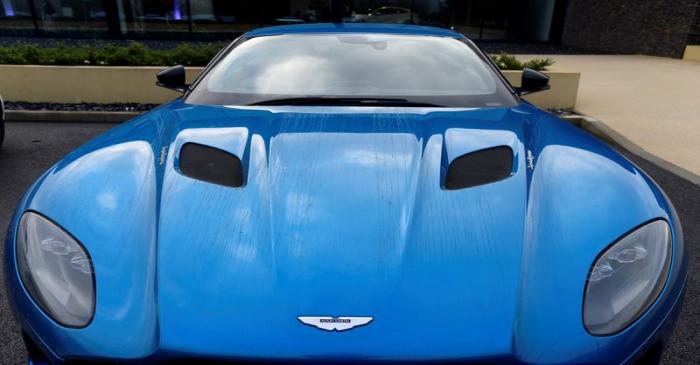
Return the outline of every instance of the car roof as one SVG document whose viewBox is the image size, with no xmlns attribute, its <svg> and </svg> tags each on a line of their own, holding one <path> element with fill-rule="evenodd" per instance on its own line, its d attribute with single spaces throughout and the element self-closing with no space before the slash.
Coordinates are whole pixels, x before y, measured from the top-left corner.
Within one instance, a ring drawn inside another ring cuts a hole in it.
<svg viewBox="0 0 700 365">
<path fill-rule="evenodd" d="M 310 24 L 300 24 L 275 26 L 256 29 L 246 33 L 245 37 L 253 37 L 277 35 L 292 34 L 344 33 L 367 33 L 390 34 L 416 35 L 431 36 L 439 36 L 457 38 L 464 38 L 463 35 L 448 29 L 427 26 L 396 24 L 351 23 L 314 23 Z"/>
</svg>

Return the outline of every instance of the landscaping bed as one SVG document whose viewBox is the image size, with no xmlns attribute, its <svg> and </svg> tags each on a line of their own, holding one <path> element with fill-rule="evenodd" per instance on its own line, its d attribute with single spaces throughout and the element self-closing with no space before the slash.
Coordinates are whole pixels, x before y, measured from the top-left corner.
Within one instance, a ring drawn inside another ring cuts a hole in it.
<svg viewBox="0 0 700 365">
<path fill-rule="evenodd" d="M 95 45 L 67 46 L 62 43 L 49 47 L 42 47 L 36 44 L 22 43 L 6 46 L 0 46 L 0 64 L 13 65 L 42 65 L 75 66 L 93 65 L 98 66 L 168 66 L 178 64 L 192 66 L 204 66 L 226 45 L 222 43 L 203 43 L 193 44 L 185 42 L 178 44 L 175 48 L 165 49 L 157 49 L 151 48 L 140 42 L 130 42 L 126 45 L 117 45 L 109 43 L 104 43 Z"/>
<path fill-rule="evenodd" d="M 181 64 L 187 66 L 187 78 L 190 83 L 202 71 L 203 67 L 223 47 L 224 43 L 181 43 L 173 48 L 165 49 L 151 48 L 140 42 L 130 42 L 125 45 L 106 43 L 88 44 L 80 46 L 69 46 L 59 43 L 49 48 L 31 44 L 14 44 L 0 47 L 0 93 L 7 101 L 56 104 L 160 104 L 177 97 L 179 93 L 157 87 L 155 83 L 155 74 L 166 66 Z M 490 55 L 512 85 L 518 86 L 522 68 L 530 68 L 543 71 L 551 77 L 551 90 L 526 96 L 525 99 L 543 108 L 574 108 L 577 94 L 579 73 L 555 69 L 552 59 L 533 59 L 524 61 L 505 53 Z"/>
<path fill-rule="evenodd" d="M 182 42 L 171 48 L 153 48 L 141 42 L 130 41 L 126 44 L 100 43 L 91 43 L 69 46 L 60 42 L 55 43 L 50 46 L 42 46 L 31 43 L 20 43 L 5 45 L 0 44 L 0 64 L 13 65 L 35 65 L 80 66 L 90 65 L 99 66 L 170 66 L 174 65 L 197 66 L 204 66 L 227 44 L 223 43 L 194 43 Z M 514 56 L 504 52 L 498 52 L 490 55 L 496 65 L 503 70 L 521 70 L 525 67 L 540 71 L 545 70 L 555 62 L 548 58 L 536 58 L 523 62 L 519 60 Z"/>
</svg>

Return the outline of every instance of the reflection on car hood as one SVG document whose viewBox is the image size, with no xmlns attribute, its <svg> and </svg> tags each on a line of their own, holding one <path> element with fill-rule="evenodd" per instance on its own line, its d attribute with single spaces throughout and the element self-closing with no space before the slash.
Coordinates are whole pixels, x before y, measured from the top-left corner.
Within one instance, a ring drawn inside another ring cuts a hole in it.
<svg viewBox="0 0 700 365">
<path fill-rule="evenodd" d="M 381 359 L 444 359 L 545 358 L 555 343 L 557 352 L 590 340 L 580 325 L 581 298 L 587 270 L 599 251 L 639 222 L 666 214 L 660 195 L 634 167 L 605 146 L 572 127 L 525 104 L 513 109 L 478 109 L 330 107 L 233 107 L 195 106 L 174 102 L 104 135 L 77 150 L 44 176 L 29 205 L 61 224 L 88 248 L 94 261 L 97 286 L 97 313 L 91 326 L 75 336 L 75 342 L 105 348 L 120 348 L 136 357 L 160 350 L 199 355 L 257 357 L 333 357 L 347 355 Z M 441 185 L 447 164 L 459 155 L 496 146 L 510 146 L 514 152 L 513 174 L 504 180 L 460 190 L 445 190 Z M 244 187 L 231 188 L 189 178 L 178 172 L 179 147 L 188 142 L 212 146 L 238 156 L 243 161 Z M 334 335 L 300 323 L 297 316 L 369 316 L 375 318 L 369 325 Z M 103 328 L 120 335 L 109 341 L 96 341 L 89 333 Z"/>
</svg>

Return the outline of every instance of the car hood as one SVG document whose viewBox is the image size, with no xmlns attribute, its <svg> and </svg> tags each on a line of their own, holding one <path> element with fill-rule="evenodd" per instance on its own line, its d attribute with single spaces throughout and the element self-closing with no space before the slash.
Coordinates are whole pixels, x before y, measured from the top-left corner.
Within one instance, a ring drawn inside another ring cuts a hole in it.
<svg viewBox="0 0 700 365">
<path fill-rule="evenodd" d="M 274 345 L 279 355 L 314 354 L 321 348 L 330 353 L 358 353 L 360 344 L 367 353 L 421 358 L 437 351 L 447 356 L 503 353 L 509 348 L 517 294 L 526 194 L 524 154 L 519 141 L 517 123 L 505 129 L 508 111 L 474 113 L 469 122 L 453 123 L 460 111 L 437 113 L 399 113 L 392 109 L 281 110 L 250 111 L 245 127 L 188 129 L 177 134 L 173 146 L 175 156 L 184 143 L 192 142 L 226 149 L 248 161 L 245 187 L 230 188 L 194 180 L 169 167 L 163 182 L 159 236 L 159 298 L 162 340 L 175 348 L 183 345 L 173 333 L 187 333 L 199 338 L 216 333 L 207 350 L 216 353 L 226 349 L 247 356 Z M 445 161 L 465 153 L 501 145 L 511 146 L 517 153 L 513 176 L 496 183 L 451 192 L 440 187 Z M 336 336 L 299 324 L 297 316 L 374 316 L 372 325 Z M 388 343 L 386 333 L 401 333 L 402 340 L 417 344 L 408 354 L 399 342 Z M 438 328 L 448 336 L 439 342 L 425 341 L 426 328 Z M 234 344 L 229 341 L 232 329 L 245 329 L 246 335 Z M 485 329 L 492 341 L 469 350 L 470 345 L 485 335 Z M 279 342 L 284 336 L 298 340 Z"/>
<path fill-rule="evenodd" d="M 197 106 L 174 102 L 112 131 L 76 151 L 44 175 L 25 204 L 57 221 L 89 249 L 95 266 L 97 309 L 92 325 L 73 337 L 74 344 L 58 350 L 69 355 L 86 347 L 144 356 L 160 351 L 195 356 L 273 358 L 353 357 L 383 359 L 486 359 L 557 356 L 582 342 L 603 346 L 597 339 L 587 335 L 580 322 L 580 309 L 586 274 L 601 249 L 645 220 L 667 216 L 664 198 L 634 166 L 594 139 L 526 104 L 515 108 L 474 109 L 269 107 L 249 108 Z M 443 182 L 448 163 L 465 153 L 506 145 L 514 151 L 513 172 L 506 179 L 461 190 L 445 190 Z M 185 142 L 211 146 L 241 157 L 245 185 L 236 189 L 194 179 L 180 173 L 178 155 Z M 299 323 L 298 316 L 351 316 L 374 317 L 370 325 L 344 332 L 329 332 Z M 88 335 L 107 329 L 123 335 L 111 341 L 98 341 Z"/>
</svg>

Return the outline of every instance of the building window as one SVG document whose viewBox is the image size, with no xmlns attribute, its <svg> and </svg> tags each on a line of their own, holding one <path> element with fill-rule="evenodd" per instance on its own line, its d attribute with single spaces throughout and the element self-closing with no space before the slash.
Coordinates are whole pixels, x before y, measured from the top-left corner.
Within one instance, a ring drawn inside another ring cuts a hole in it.
<svg viewBox="0 0 700 365">
<path fill-rule="evenodd" d="M 336 21 L 362 23 L 416 24 L 452 28 L 476 40 L 520 40 L 544 42 L 560 39 L 567 0 L 268 0 L 15 0 L 0 0 L 0 34 L 19 35 L 43 35 L 77 37 L 110 37 L 172 39 L 231 39 L 242 33 L 261 26 Z"/>
<path fill-rule="evenodd" d="M 120 33 L 125 36 L 148 36 L 156 38 L 181 38 L 189 33 L 189 20 L 187 14 L 187 0 L 116 0 L 117 4 L 116 8 Z"/>
<path fill-rule="evenodd" d="M 39 29 L 43 32 L 49 34 L 60 32 L 66 35 L 86 36 L 104 36 L 107 31 L 106 13 L 103 0 L 33 0 L 34 9 Z"/>
<path fill-rule="evenodd" d="M 0 22 L 2 26 L 0 30 L 3 34 L 18 35 L 31 35 L 35 30 L 35 26 L 30 3 L 25 0 L 0 0 Z"/>
</svg>

